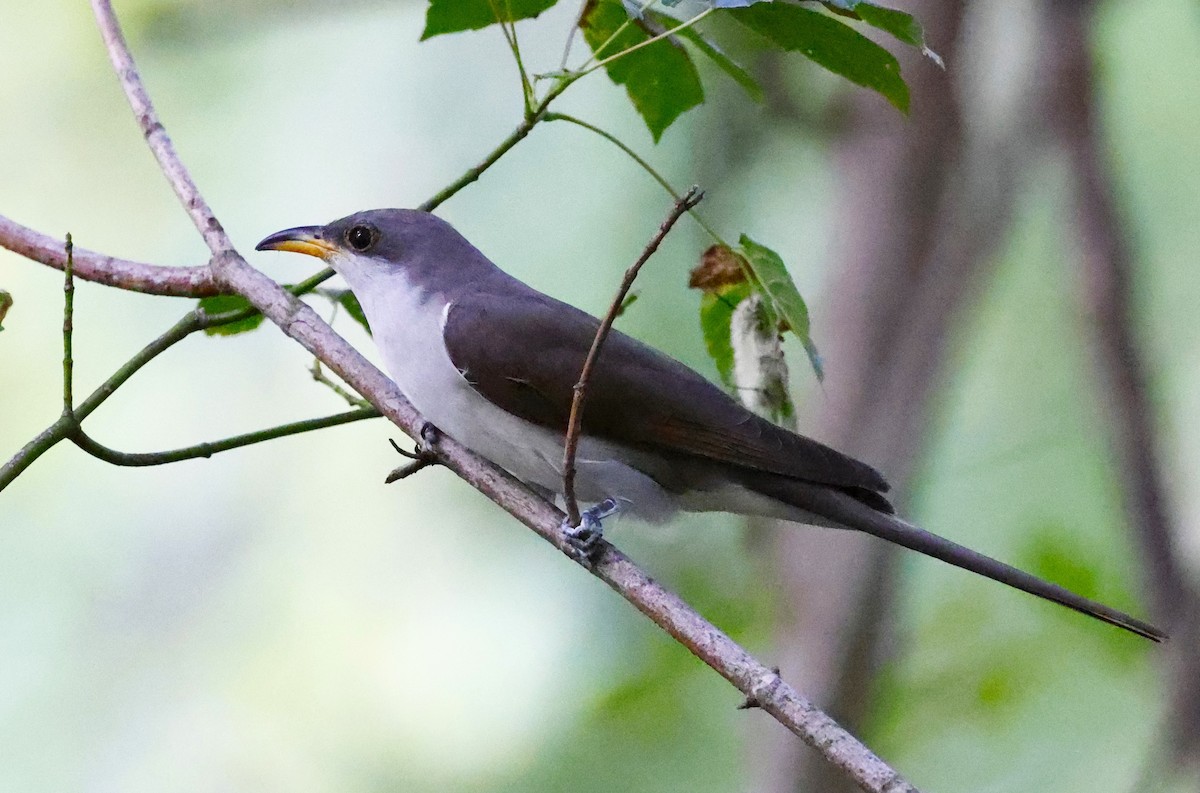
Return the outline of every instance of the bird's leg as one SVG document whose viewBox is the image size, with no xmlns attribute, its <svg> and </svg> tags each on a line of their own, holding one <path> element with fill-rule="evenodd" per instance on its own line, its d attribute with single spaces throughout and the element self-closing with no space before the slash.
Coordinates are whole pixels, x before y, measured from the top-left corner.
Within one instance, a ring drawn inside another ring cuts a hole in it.
<svg viewBox="0 0 1200 793">
<path fill-rule="evenodd" d="M 436 448 L 438 437 L 438 430 L 431 424 L 427 422 L 422 426 L 420 433 L 421 438 L 413 452 L 404 451 L 393 439 L 388 440 L 396 452 L 412 461 L 393 470 L 385 479 L 385 483 L 389 484 L 409 476 L 424 468 L 438 463 Z"/>
<path fill-rule="evenodd" d="M 571 546 L 585 557 L 591 559 L 603 537 L 602 520 L 618 512 L 620 506 L 614 498 L 607 498 L 582 512 L 578 526 L 572 526 L 567 518 L 562 521 L 561 528 L 567 542 Z"/>
</svg>

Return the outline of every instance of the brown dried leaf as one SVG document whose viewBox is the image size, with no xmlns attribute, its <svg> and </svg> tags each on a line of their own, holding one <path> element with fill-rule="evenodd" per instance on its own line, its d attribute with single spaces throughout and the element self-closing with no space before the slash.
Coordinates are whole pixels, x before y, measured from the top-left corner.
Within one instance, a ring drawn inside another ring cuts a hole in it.
<svg viewBox="0 0 1200 793">
<path fill-rule="evenodd" d="M 746 278 L 745 270 L 746 264 L 741 256 L 728 247 L 721 245 L 713 245 L 702 253 L 700 264 L 690 272 L 688 286 L 708 292 L 716 292 L 723 288 L 745 282 Z"/>
</svg>

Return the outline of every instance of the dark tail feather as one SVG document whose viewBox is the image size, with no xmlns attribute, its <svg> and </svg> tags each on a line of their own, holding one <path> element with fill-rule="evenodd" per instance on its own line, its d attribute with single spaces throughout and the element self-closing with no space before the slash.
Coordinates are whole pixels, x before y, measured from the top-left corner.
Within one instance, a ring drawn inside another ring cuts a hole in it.
<svg viewBox="0 0 1200 793">
<path fill-rule="evenodd" d="M 829 518 L 840 525 L 867 533 L 1059 604 L 1157 642 L 1163 641 L 1168 637 L 1161 629 L 1117 610 L 1078 595 L 1066 589 L 907 523 L 892 515 L 879 512 L 850 495 L 817 485 L 791 480 L 786 488 L 770 487 L 770 495 L 801 508 Z"/>
</svg>

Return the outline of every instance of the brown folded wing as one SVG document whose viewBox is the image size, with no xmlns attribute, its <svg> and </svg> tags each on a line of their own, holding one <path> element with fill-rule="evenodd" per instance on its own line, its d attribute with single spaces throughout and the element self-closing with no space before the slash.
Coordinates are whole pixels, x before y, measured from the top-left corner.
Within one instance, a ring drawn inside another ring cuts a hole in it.
<svg viewBox="0 0 1200 793">
<path fill-rule="evenodd" d="M 785 430 L 745 409 L 718 387 L 684 365 L 614 329 L 606 342 L 591 378 L 582 423 L 584 433 L 638 448 L 673 452 L 838 487 L 881 494 L 889 487 L 877 470 L 813 440 Z M 533 291 L 527 295 L 503 299 L 478 294 L 453 303 L 444 326 L 444 338 L 451 360 L 473 387 L 490 402 L 533 423 L 565 433 L 574 389 L 599 323 L 594 317 Z"/>
</svg>

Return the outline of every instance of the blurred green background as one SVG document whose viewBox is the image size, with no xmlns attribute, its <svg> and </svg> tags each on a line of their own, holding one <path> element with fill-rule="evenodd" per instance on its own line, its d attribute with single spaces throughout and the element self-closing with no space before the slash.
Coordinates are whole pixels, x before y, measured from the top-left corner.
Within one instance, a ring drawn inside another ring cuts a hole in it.
<svg viewBox="0 0 1200 793">
<path fill-rule="evenodd" d="M 0 496 L 0 791 L 41 791 L 722 791 L 755 789 L 755 739 L 778 726 L 761 713 L 736 711 L 737 693 L 593 579 L 442 469 L 385 488 L 382 476 L 399 461 L 385 440 L 400 434 L 376 420 L 156 469 L 113 469 L 64 444 L 51 451 Z M 243 252 L 269 232 L 371 207 L 416 205 L 479 159 L 519 121 L 521 96 L 498 29 L 419 42 L 424 2 L 261 3 L 137 0 L 117 6 L 158 111 L 206 197 Z M 931 529 L 1144 614 L 1072 279 L 1064 230 L 1062 175 L 1050 161 L 1022 183 L 1015 224 L 981 302 L 958 339 L 915 490 L 915 519 Z M 1166 708 L 1158 652 L 1148 644 L 936 563 L 905 556 L 898 626 L 904 651 L 889 661 L 865 738 L 915 784 L 929 791 L 1129 791 L 1145 776 Z M 1175 503 L 1184 527 L 1200 514 L 1200 327 L 1194 316 L 1200 287 L 1199 13 L 1188 0 L 1105 4 L 1096 33 L 1103 57 L 1104 125 L 1140 259 L 1137 299 Z M 203 263 L 206 252 L 143 145 L 84 3 L 1 1 L 0 14 L 0 213 L 48 234 L 73 233 L 77 245 L 128 258 L 175 265 Z M 670 205 L 660 189 L 613 147 L 573 127 L 547 124 L 439 212 L 513 275 L 596 313 Z M 770 114 L 712 75 L 708 104 L 684 117 L 655 148 L 622 93 L 598 73 L 568 92 L 562 106 L 617 132 L 683 187 L 720 168 L 703 210 L 730 238 L 743 231 L 781 251 L 819 318 L 830 276 L 827 252 L 838 218 L 827 200 L 836 176 L 826 139 Z M 343 409 L 340 399 L 308 378 L 308 356 L 271 327 L 234 339 L 191 337 L 138 375 L 88 421 L 93 437 L 127 451 L 169 448 Z M 738 520 L 704 516 L 658 531 L 620 524 L 613 541 L 768 663 L 779 594 L 769 565 L 747 544 Z M 62 275 L 0 250 L 0 285 L 16 299 L 0 338 L 0 456 L 7 458 L 59 414 Z M 133 295 L 85 283 L 76 292 L 76 393 L 85 393 L 190 307 L 190 301 Z M 706 239 L 685 221 L 639 278 L 640 299 L 619 325 L 711 375 L 685 279 Z M 518 29 L 534 72 L 555 68 L 576 7 L 566 3 Z M 848 88 L 790 60 L 787 74 L 819 103 Z M 283 282 L 312 272 L 299 258 L 253 253 L 249 261 Z M 335 326 L 376 361 L 369 338 L 342 314 Z M 754 147 L 711 131 L 741 125 L 759 129 Z M 798 400 L 824 399 L 795 362 Z M 1195 570 L 1200 533 L 1190 528 L 1181 551 Z"/>
</svg>

